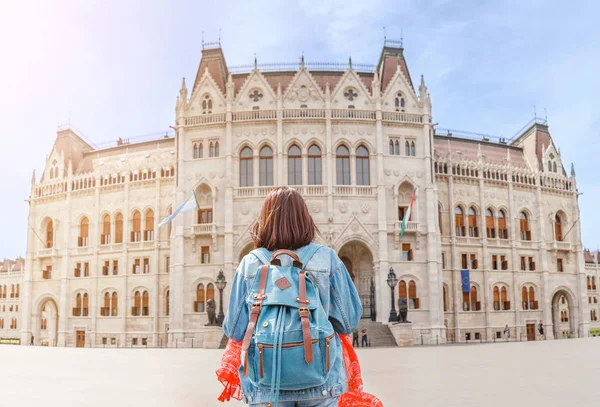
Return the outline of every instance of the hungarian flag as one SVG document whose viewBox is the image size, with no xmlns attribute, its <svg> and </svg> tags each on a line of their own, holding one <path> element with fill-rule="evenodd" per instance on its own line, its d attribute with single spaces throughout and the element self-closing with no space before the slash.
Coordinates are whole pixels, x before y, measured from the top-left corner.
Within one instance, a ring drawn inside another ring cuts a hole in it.
<svg viewBox="0 0 600 407">
<path fill-rule="evenodd" d="M 404 215 L 401 226 L 400 234 L 400 238 L 402 237 L 405 232 L 411 213 L 415 198 L 416 190 L 415 190 L 412 195 L 410 203 Z"/>
</svg>

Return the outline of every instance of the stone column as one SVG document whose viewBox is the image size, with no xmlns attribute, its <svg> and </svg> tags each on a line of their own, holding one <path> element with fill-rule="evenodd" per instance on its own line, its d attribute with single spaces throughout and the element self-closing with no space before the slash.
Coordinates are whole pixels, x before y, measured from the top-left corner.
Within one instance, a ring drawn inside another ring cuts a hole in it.
<svg viewBox="0 0 600 407">
<path fill-rule="evenodd" d="M 129 276 L 130 268 L 129 259 L 130 221 L 130 174 L 125 174 L 125 180 L 123 194 L 123 223 L 122 227 L 123 231 L 121 256 L 119 260 L 119 268 L 118 273 L 122 276 L 123 288 L 119 296 L 119 313 L 121 320 L 121 331 L 119 341 L 119 347 L 127 347 L 127 318 L 130 314 L 130 310 L 128 306 L 128 300 L 132 294 L 129 291 Z"/>
<path fill-rule="evenodd" d="M 387 284 L 387 271 L 389 268 L 389 256 L 388 251 L 389 247 L 387 234 L 388 226 L 386 202 L 386 192 L 384 168 L 384 147 L 382 121 L 381 102 L 380 98 L 377 98 L 376 105 L 376 152 L 376 175 L 375 179 L 377 187 L 377 206 L 378 226 L 379 266 L 374 269 L 374 278 L 376 294 L 377 319 L 380 323 L 389 321 L 389 312 L 391 308 L 391 293 Z M 351 174 L 356 172 L 351 170 Z"/>
<path fill-rule="evenodd" d="M 31 342 L 31 335 L 33 334 L 32 315 L 35 311 L 32 308 L 33 301 L 32 294 L 33 279 L 34 275 L 41 275 L 40 264 L 39 260 L 34 262 L 34 254 L 41 243 L 35 236 L 31 228 L 37 226 L 35 213 L 35 204 L 29 200 L 30 209 L 28 216 L 27 241 L 27 248 L 25 264 L 23 273 L 21 313 L 22 317 L 21 326 L 21 345 L 29 346 Z M 39 342 L 39 337 L 34 339 Z M 34 271 L 34 264 L 37 266 Z M 33 197 L 33 189 L 32 194 Z"/>
<path fill-rule="evenodd" d="M 455 230 L 454 201 L 454 186 L 453 177 L 451 174 L 451 164 L 449 161 L 448 166 L 450 173 L 448 176 L 448 208 L 450 216 L 450 225 L 451 257 L 450 261 L 452 272 L 454 276 L 453 286 L 453 293 L 455 298 L 454 302 L 455 326 L 455 341 L 457 342 L 462 341 L 460 335 L 459 310 L 462 309 L 462 280 L 460 272 L 461 268 L 457 254 Z"/>
<path fill-rule="evenodd" d="M 68 292 L 70 288 L 69 285 L 68 271 L 70 260 L 70 251 L 73 244 L 71 219 L 72 213 L 72 197 L 71 193 L 72 183 L 72 176 L 70 171 L 69 173 L 67 187 L 67 193 L 65 225 L 63 227 L 63 237 L 62 242 L 66 245 L 62 252 L 60 276 L 60 289 L 58 317 L 58 335 L 57 346 L 62 347 L 67 346 L 67 340 L 68 336 L 67 327 L 67 323 L 70 315 L 69 308 L 69 300 L 70 296 Z"/>
<path fill-rule="evenodd" d="M 327 199 L 328 217 L 329 223 L 335 222 L 334 220 L 333 188 L 335 184 L 335 171 L 334 158 L 332 134 L 331 113 L 331 98 L 329 84 L 326 84 L 325 111 L 326 119 L 325 123 L 326 129 L 326 136 L 325 151 L 322 153 L 326 155 L 325 164 L 322 169 L 327 178 L 322 180 L 327 187 Z"/>
<path fill-rule="evenodd" d="M 159 325 L 158 327 L 160 312 L 160 297 L 161 297 L 159 281 L 161 261 L 160 254 L 160 231 L 158 224 L 160 221 L 160 210 L 161 182 L 159 177 L 155 181 L 155 209 L 154 234 L 154 279 L 153 283 L 154 285 L 151 305 L 153 310 L 153 322 L 152 345 L 156 347 L 158 343 Z"/>
<path fill-rule="evenodd" d="M 513 286 L 513 299 L 511 303 L 515 313 L 515 338 L 518 340 L 521 334 L 521 290 L 519 284 L 519 268 L 516 243 L 518 232 L 518 222 L 514 202 L 514 197 L 512 177 L 512 173 L 509 169 L 508 175 L 508 212 L 505 219 L 508 222 L 507 227 L 510 232 L 509 236 L 510 240 L 511 252 L 512 288 Z"/>
<path fill-rule="evenodd" d="M 90 343 L 92 348 L 96 346 L 97 318 L 99 310 L 97 306 L 99 294 L 98 289 L 98 277 L 99 273 L 98 258 L 98 251 L 99 249 L 101 228 L 99 227 L 100 197 L 100 176 L 95 176 L 95 204 L 92 216 L 91 225 L 95 225 L 91 229 L 88 243 L 89 247 L 93 248 L 93 252 L 92 261 L 90 265 L 90 273 L 93 273 L 92 278 L 92 290 L 89 295 L 90 295 L 89 308 L 88 312 L 91 317 L 91 338 Z"/>
<path fill-rule="evenodd" d="M 482 243 L 482 258 L 479 263 L 481 268 L 483 269 L 483 283 L 485 307 L 486 333 L 486 341 L 490 342 L 492 338 L 491 323 L 490 304 L 492 304 L 490 300 L 489 274 L 490 264 L 487 235 L 486 228 L 486 218 L 485 214 L 486 210 L 485 202 L 484 198 L 485 188 L 483 176 L 483 167 L 480 161 L 479 170 L 479 197 L 480 215 L 479 224 L 481 225 L 479 229 Z"/>
<path fill-rule="evenodd" d="M 546 339 L 552 339 L 554 335 L 548 335 L 548 332 L 553 332 L 552 309 L 552 305 L 551 290 L 549 286 L 549 266 L 545 230 L 545 223 L 548 219 L 544 211 L 544 206 L 542 198 L 542 193 L 540 183 L 536 181 L 536 202 L 538 210 L 538 231 L 539 235 L 538 246 L 539 259 L 542 275 L 540 282 L 540 292 L 535 294 L 542 309 L 544 325 Z M 539 322 L 536 320 L 536 329 Z"/>
</svg>

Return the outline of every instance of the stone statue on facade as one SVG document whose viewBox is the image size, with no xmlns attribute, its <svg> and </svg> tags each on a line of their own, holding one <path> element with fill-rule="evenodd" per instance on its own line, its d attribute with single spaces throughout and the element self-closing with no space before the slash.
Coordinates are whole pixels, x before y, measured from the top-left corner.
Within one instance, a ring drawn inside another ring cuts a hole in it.
<svg viewBox="0 0 600 407">
<path fill-rule="evenodd" d="M 409 323 L 411 322 L 407 320 L 408 306 L 407 299 L 403 297 L 400 297 L 398 301 L 398 307 L 399 311 L 398 316 L 398 323 Z"/>
<path fill-rule="evenodd" d="M 216 325 L 217 325 L 216 310 L 216 304 L 214 300 L 210 298 L 207 302 L 207 308 L 208 322 L 207 326 Z"/>
</svg>

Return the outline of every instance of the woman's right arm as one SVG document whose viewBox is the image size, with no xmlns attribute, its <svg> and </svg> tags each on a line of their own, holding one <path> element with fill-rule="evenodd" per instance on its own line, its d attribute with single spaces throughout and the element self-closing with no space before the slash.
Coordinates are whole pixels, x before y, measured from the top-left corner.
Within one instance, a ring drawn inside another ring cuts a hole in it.
<svg viewBox="0 0 600 407">
<path fill-rule="evenodd" d="M 244 261 L 242 261 L 235 274 L 234 279 L 230 293 L 230 297 L 227 312 L 223 324 L 223 329 L 226 336 L 231 339 L 237 342 L 241 342 L 245 334 L 249 320 L 248 308 L 245 302 L 245 300 L 247 293 L 247 286 L 244 277 L 243 269 Z"/>
<path fill-rule="evenodd" d="M 332 251 L 334 258 L 332 261 L 332 271 L 330 277 L 330 313 L 329 317 L 335 331 L 342 334 L 351 334 L 357 326 L 362 315 L 362 306 L 355 286 L 348 272 L 346 267 L 336 254 Z"/>
</svg>

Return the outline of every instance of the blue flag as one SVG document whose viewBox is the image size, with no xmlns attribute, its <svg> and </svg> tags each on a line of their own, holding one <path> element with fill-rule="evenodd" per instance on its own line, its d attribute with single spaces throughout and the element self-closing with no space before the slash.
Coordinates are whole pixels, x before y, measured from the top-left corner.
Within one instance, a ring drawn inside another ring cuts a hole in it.
<svg viewBox="0 0 600 407">
<path fill-rule="evenodd" d="M 193 192 L 186 201 L 170 215 L 166 217 L 157 225 L 161 228 L 167 225 L 173 221 L 173 220 L 179 213 L 198 208 L 197 202 L 195 198 L 195 194 Z"/>
<path fill-rule="evenodd" d="M 470 291 L 470 271 L 468 270 L 461 270 L 461 276 L 462 292 L 465 293 L 469 293 Z"/>
</svg>

